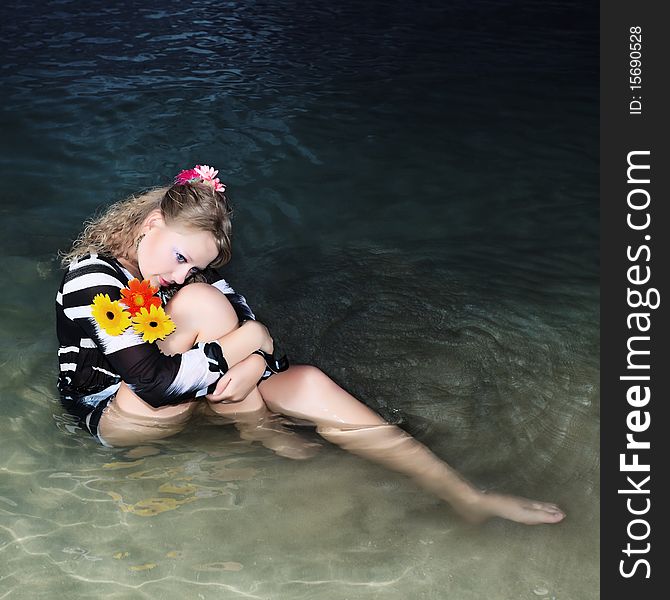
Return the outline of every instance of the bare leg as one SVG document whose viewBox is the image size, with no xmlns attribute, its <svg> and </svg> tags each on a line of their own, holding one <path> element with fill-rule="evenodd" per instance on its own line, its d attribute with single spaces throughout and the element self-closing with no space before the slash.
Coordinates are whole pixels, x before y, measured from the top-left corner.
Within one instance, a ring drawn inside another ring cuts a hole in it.
<svg viewBox="0 0 670 600">
<path fill-rule="evenodd" d="M 475 487 L 423 445 L 399 428 L 389 424 L 316 368 L 304 365 L 296 365 L 260 384 L 259 389 L 267 405 L 275 412 L 311 421 L 317 425 L 317 431 L 326 439 L 353 453 L 376 462 L 413 478 L 419 484 L 447 502 L 466 519 L 473 522 L 481 522 L 492 517 L 500 517 L 527 524 L 554 523 L 563 519 L 564 515 L 556 505 L 517 497 L 483 492 Z"/>
</svg>

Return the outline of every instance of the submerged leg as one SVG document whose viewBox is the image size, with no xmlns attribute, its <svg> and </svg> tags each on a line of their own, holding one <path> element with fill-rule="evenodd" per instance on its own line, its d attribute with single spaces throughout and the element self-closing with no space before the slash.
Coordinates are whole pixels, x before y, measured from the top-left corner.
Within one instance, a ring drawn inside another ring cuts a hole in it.
<svg viewBox="0 0 670 600">
<path fill-rule="evenodd" d="M 269 411 L 256 387 L 242 402 L 227 404 L 213 404 L 206 402 L 202 404 L 201 414 L 211 423 L 232 423 L 240 433 L 240 437 L 245 440 L 258 442 L 283 457 L 294 459 L 306 459 L 311 457 L 319 450 L 320 444 L 309 442 L 299 434 L 283 425 L 279 416 Z"/>
<path fill-rule="evenodd" d="M 513 496 L 483 492 L 464 479 L 459 473 L 435 455 L 426 447 L 401 429 L 388 423 L 316 368 L 297 364 L 265 381 L 258 387 L 270 410 L 293 417 L 309 420 L 317 425 L 317 430 L 325 439 L 355 454 L 411 477 L 420 485 L 448 503 L 469 522 L 481 522 L 493 517 L 500 517 L 527 524 L 554 523 L 563 519 L 564 514 L 556 505 Z"/>
</svg>

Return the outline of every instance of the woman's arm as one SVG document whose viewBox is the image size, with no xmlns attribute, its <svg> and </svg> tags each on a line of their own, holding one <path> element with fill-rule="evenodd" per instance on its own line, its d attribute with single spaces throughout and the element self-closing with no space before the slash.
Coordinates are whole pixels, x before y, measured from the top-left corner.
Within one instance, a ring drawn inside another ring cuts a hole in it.
<svg viewBox="0 0 670 600">
<path fill-rule="evenodd" d="M 259 322 L 254 320 L 250 320 L 245 322 L 237 329 L 225 335 L 217 340 L 223 350 L 223 354 L 229 368 L 237 364 L 251 355 L 257 350 L 261 350 L 269 354 L 273 353 L 273 341 L 267 328 Z"/>
</svg>

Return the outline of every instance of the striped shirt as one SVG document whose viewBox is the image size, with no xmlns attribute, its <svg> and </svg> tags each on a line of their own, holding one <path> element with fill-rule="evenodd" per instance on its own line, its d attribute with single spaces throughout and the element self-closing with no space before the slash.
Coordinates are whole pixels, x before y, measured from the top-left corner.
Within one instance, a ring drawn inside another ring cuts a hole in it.
<svg viewBox="0 0 670 600">
<path fill-rule="evenodd" d="M 92 254 L 84 256 L 71 264 L 65 274 L 56 298 L 56 307 L 59 369 L 58 386 L 63 406 L 70 412 L 83 418 L 101 402 L 116 393 L 122 381 L 143 400 L 155 408 L 182 403 L 212 392 L 221 376 L 227 371 L 228 367 L 218 342 L 196 343 L 192 349 L 180 355 L 169 356 L 161 353 L 155 343 L 147 343 L 130 327 L 118 335 L 110 335 L 100 327 L 92 315 L 91 305 L 96 294 L 107 294 L 111 300 L 120 300 L 122 290 L 133 276 L 113 257 Z M 211 268 L 202 273 L 207 281 L 222 291 L 230 301 L 241 321 L 255 318 L 244 297 L 238 294 Z"/>
</svg>

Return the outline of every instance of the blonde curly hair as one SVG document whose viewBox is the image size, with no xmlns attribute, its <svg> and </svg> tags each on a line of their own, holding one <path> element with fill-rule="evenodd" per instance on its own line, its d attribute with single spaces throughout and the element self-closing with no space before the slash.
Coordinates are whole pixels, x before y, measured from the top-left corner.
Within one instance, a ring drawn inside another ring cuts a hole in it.
<svg viewBox="0 0 670 600">
<path fill-rule="evenodd" d="M 215 191 L 213 187 L 206 183 L 191 182 L 152 189 L 137 196 L 131 196 L 108 207 L 103 214 L 87 221 L 83 230 L 74 242 L 70 250 L 60 255 L 62 266 L 67 267 L 76 260 L 89 253 L 96 253 L 125 259 L 136 243 L 142 225 L 147 216 L 155 209 L 159 209 L 167 225 L 180 225 L 199 231 L 209 232 L 214 236 L 219 252 L 211 266 L 216 267 L 229 263 L 231 256 L 231 224 L 232 210 L 228 199 L 223 192 Z"/>
</svg>

